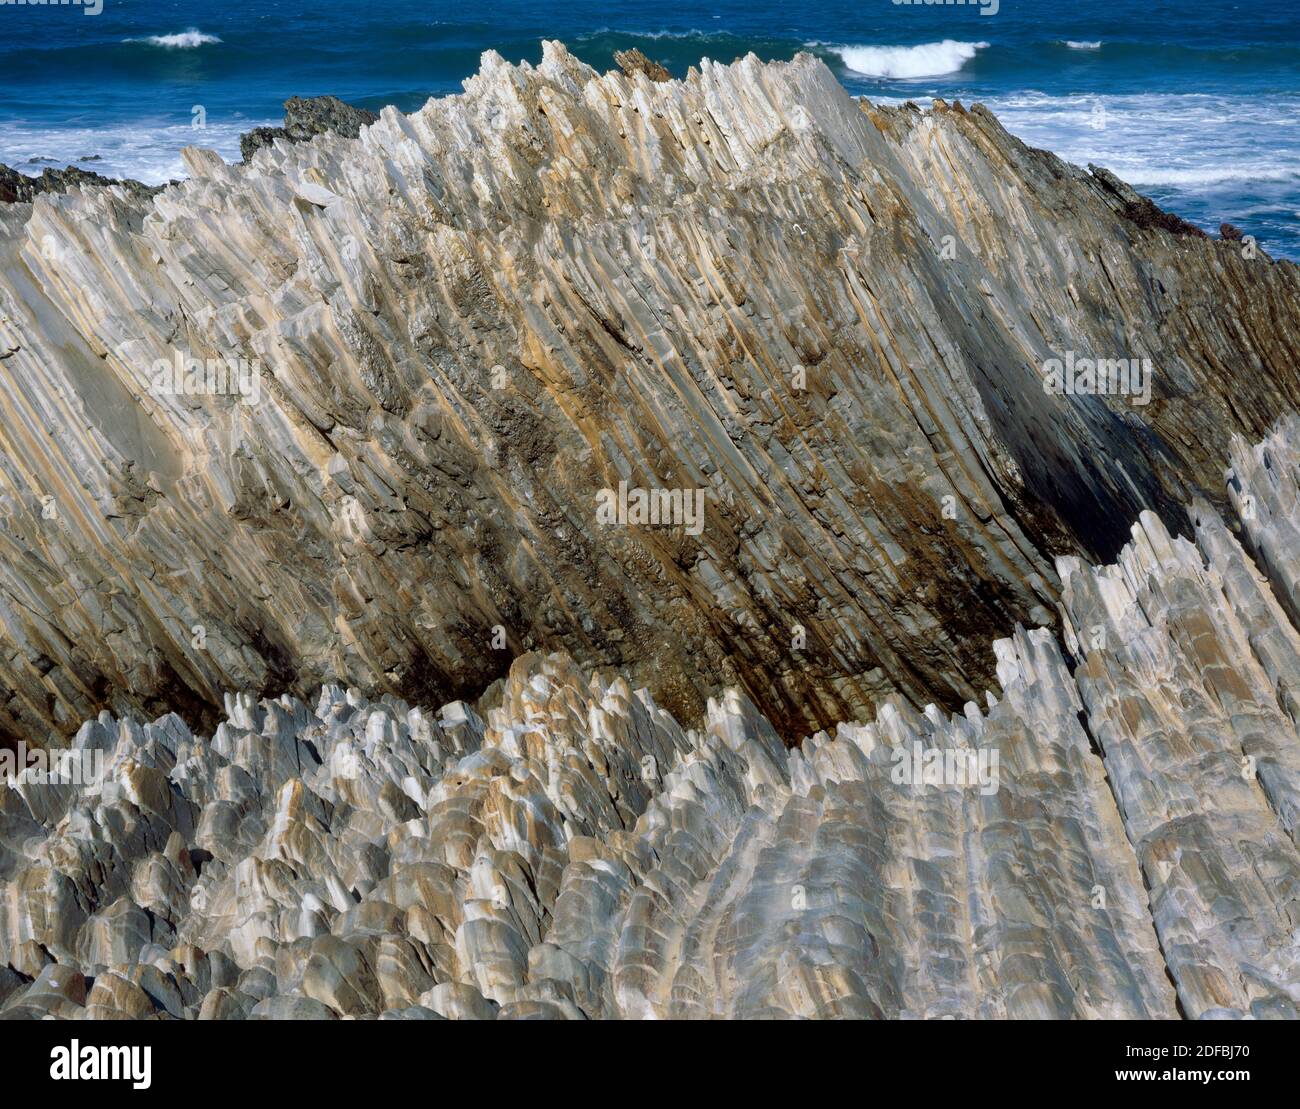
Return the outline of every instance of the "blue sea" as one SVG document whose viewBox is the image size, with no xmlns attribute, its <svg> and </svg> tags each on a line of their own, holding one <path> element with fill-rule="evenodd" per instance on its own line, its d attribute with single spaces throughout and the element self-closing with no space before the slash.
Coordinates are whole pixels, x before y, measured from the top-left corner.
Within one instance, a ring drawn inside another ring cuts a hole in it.
<svg viewBox="0 0 1300 1109">
<path fill-rule="evenodd" d="M 1080 164 L 1103 164 L 1164 206 L 1214 232 L 1223 220 L 1236 224 L 1275 255 L 1300 259 L 1300 0 L 1230 2 L 1003 0 L 990 8 L 847 0 L 802 5 L 766 0 L 669 0 L 665 2 L 518 0 L 484 3 L 407 0 L 353 4 L 239 0 L 211 4 L 153 0 L 102 0 L 102 13 L 90 16 L 81 7 L 0 4 L 0 160 L 32 174 L 46 165 L 75 165 L 157 183 L 182 174 L 179 149 L 196 141 L 237 161 L 239 132 L 279 120 L 285 97 L 329 93 L 375 110 L 390 102 L 409 112 L 431 97 L 458 92 L 487 49 L 513 60 L 539 61 L 541 38 L 561 38 L 582 60 L 607 69 L 616 50 L 636 46 L 680 75 L 704 56 L 726 62 L 752 51 L 763 59 L 788 59 L 801 49 L 820 55 L 852 93 L 887 103 L 940 97 L 985 103 L 1022 139 Z"/>
</svg>

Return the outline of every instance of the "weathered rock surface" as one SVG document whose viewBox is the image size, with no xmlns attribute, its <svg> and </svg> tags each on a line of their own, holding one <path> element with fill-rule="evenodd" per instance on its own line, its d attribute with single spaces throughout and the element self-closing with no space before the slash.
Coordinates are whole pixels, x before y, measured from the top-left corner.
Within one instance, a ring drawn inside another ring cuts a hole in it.
<svg viewBox="0 0 1300 1109">
<path fill-rule="evenodd" d="M 377 121 L 378 114 L 347 104 L 332 95 L 305 98 L 291 97 L 284 104 L 284 125 L 280 127 L 258 127 L 240 136 L 241 158 L 246 162 L 261 148 L 273 145 L 277 138 L 289 142 L 305 142 L 321 134 L 331 133 L 350 138 L 357 138 L 362 128 Z"/>
<path fill-rule="evenodd" d="M 0 738 L 56 742 L 105 707 L 117 714 L 179 712 L 209 730 L 225 688 L 304 694 L 330 679 L 428 704 L 475 696 L 522 651 L 563 649 L 583 666 L 614 665 L 684 723 L 698 723 L 711 691 L 737 684 L 787 740 L 874 711 L 890 695 L 956 709 L 994 679 L 987 642 L 1017 624 L 1048 624 L 1062 593 L 1055 556 L 1113 559 L 1143 509 L 1189 534 L 1184 506 L 1200 495 L 1222 511 L 1231 435 L 1256 443 L 1300 394 L 1300 270 L 1229 242 L 1195 239 L 1133 222 L 1122 190 L 1012 139 L 983 108 L 882 109 L 852 101 L 817 60 L 704 66 L 681 82 L 593 71 L 550 43 L 540 66 L 512 66 L 490 53 L 464 93 L 339 134 L 258 149 L 244 166 L 192 148 L 189 180 L 145 199 L 116 188 L 79 188 L 0 209 Z M 1152 360 L 1152 400 L 1045 394 L 1040 367 L 1062 352 Z M 599 526 L 596 497 L 620 485 L 705 491 L 703 529 Z M 257 397 L 171 394 L 154 388 L 157 361 L 244 359 L 260 373 Z"/>
<path fill-rule="evenodd" d="M 98 186 L 119 186 L 135 198 L 146 199 L 162 191 L 163 186 L 150 186 L 132 179 L 115 179 L 75 166 L 63 168 L 45 168 L 39 176 L 31 177 L 0 163 L 0 203 L 31 203 L 39 195 L 65 192 L 73 187 Z"/>
<path fill-rule="evenodd" d="M 710 700 L 702 728 L 684 729 L 646 693 L 608 670 L 585 674 L 566 654 L 524 654 L 474 706 L 454 701 L 435 713 L 328 684 L 314 703 L 228 694 L 225 719 L 211 738 L 196 738 L 175 714 L 144 725 L 102 714 L 76 733 L 76 752 L 103 752 L 103 765 L 82 784 L 52 784 L 27 771 L 0 788 L 0 967 L 0 1016 L 250 1019 L 442 1019 L 712 1017 L 1295 1017 L 1300 998 L 1300 700 L 1300 636 L 1269 583 L 1215 510 L 1204 500 L 1192 505 L 1193 538 L 1173 538 L 1157 514 L 1145 512 L 1113 565 L 1095 568 L 1070 555 L 1059 560 L 1065 651 L 1051 629 L 1021 630 L 993 644 L 999 691 L 953 715 L 888 698 L 871 723 L 842 724 L 791 749 L 739 689 Z M 1255 451 L 1234 444 L 1234 500 L 1250 506 L 1239 523 L 1265 551 L 1294 512 L 1300 421 L 1289 421 Z M 981 771 L 933 778 L 899 771 L 930 755 Z"/>
<path fill-rule="evenodd" d="M 628 76 L 634 78 L 639 72 L 653 81 L 671 81 L 671 73 L 662 65 L 652 60 L 637 48 L 615 52 L 614 61 Z"/>
<path fill-rule="evenodd" d="M 153 194 L 77 177 L 0 209 L 0 740 L 71 746 L 88 779 L 49 782 L 30 770 L 0 782 L 0 1016 L 123 1019 L 775 1017 L 1295 1017 L 1300 998 L 1300 425 L 1300 271 L 1230 237 L 1209 241 L 1099 168 L 1089 174 L 1016 143 L 982 108 L 882 109 L 851 101 L 817 61 L 707 65 L 676 82 L 641 55 L 602 77 L 550 43 L 536 69 L 488 56 L 463 95 L 376 117 L 327 98 L 288 103 L 284 131 L 252 136 L 242 166 L 191 148 L 191 180 Z M 1046 393 L 1042 364 L 1070 356 L 1151 360 L 1151 399 Z M 702 491 L 704 518 L 659 528 L 601 518 L 599 496 L 618 487 Z M 244 388 L 175 389 L 157 366 L 244 359 Z"/>
</svg>

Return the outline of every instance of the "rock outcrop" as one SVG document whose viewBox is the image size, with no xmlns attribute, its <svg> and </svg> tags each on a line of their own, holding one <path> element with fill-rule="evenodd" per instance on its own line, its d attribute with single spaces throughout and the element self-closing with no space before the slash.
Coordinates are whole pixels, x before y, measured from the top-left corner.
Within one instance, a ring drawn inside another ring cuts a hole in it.
<svg viewBox="0 0 1300 1109">
<path fill-rule="evenodd" d="M 637 48 L 614 53 L 614 61 L 628 76 L 634 78 L 638 73 L 643 74 L 651 80 L 658 82 L 671 80 L 671 73 L 662 65 L 652 60 Z"/>
<path fill-rule="evenodd" d="M 278 138 L 288 142 L 304 142 L 322 134 L 330 133 L 357 139 L 362 128 L 378 121 L 378 114 L 346 103 L 333 96 L 326 95 L 306 98 L 292 96 L 284 103 L 284 125 L 280 127 L 257 127 L 240 136 L 241 159 L 246 162 L 261 148 L 273 145 Z"/>
<path fill-rule="evenodd" d="M 702 727 L 690 730 L 613 672 L 584 673 L 567 655 L 523 655 L 475 706 L 456 701 L 433 713 L 329 684 L 314 702 L 229 695 L 215 735 L 198 739 L 175 714 L 144 725 L 104 714 L 80 728 L 61 785 L 28 770 L 0 789 L 0 1017 L 248 1019 L 377 1017 L 385 1019 L 731 1017 L 1295 1017 L 1300 997 L 1300 702 L 1300 636 L 1271 588 L 1212 507 L 1193 505 L 1194 539 L 1173 538 L 1157 514 L 1144 512 L 1115 564 L 1096 569 L 1068 556 L 1059 563 L 1066 651 L 1050 629 L 1020 630 L 993 645 L 1000 691 L 954 715 L 889 698 L 871 723 L 842 724 L 791 749 L 739 689 L 709 701 Z M 1271 477 L 1280 464 L 1295 478 L 1300 421 L 1236 462 L 1237 495 L 1256 505 L 1240 523 L 1264 549 L 1297 511 Z"/>
<path fill-rule="evenodd" d="M 0 174 L 0 538 L 0 1018 L 1296 1017 L 1300 978 L 1300 271 L 1227 228 L 1213 241 L 1098 167 L 1086 172 L 1015 141 L 982 107 L 882 108 L 850 99 L 820 62 L 704 64 L 680 82 L 637 51 L 602 76 L 550 42 L 537 68 L 487 55 L 462 95 L 375 116 L 328 97 L 287 102 L 285 127 L 245 135 L 243 165 L 191 147 L 188 180 L 157 191 L 70 171 L 38 180 Z"/>
<path fill-rule="evenodd" d="M 75 166 L 63 168 L 44 168 L 39 176 L 29 176 L 0 163 L 0 204 L 18 203 L 31 204 L 38 195 L 62 193 L 74 187 L 111 186 L 119 187 L 135 198 L 146 200 L 162 191 L 163 186 L 150 186 L 132 179 L 115 179 Z"/>
<path fill-rule="evenodd" d="M 896 702 L 955 711 L 995 680 L 988 642 L 1018 625 L 1049 625 L 1082 571 L 1063 581 L 1056 559 L 1114 560 L 1141 512 L 1190 539 L 1196 524 L 1183 505 L 1228 512 L 1222 476 L 1234 441 L 1259 442 L 1300 393 L 1300 270 L 1234 243 L 1185 236 L 1130 218 L 1132 199 L 1106 179 L 1019 144 L 983 108 L 884 109 L 852 100 L 819 61 L 704 63 L 681 81 L 593 71 L 550 42 L 536 68 L 488 55 L 462 94 L 307 142 L 273 142 L 239 166 L 190 148 L 188 180 L 145 198 L 119 186 L 83 188 L 0 209 L 0 738 L 57 744 L 104 708 L 117 715 L 178 713 L 210 732 L 226 689 L 303 695 L 331 680 L 428 704 L 475 697 L 528 650 L 564 651 L 584 669 L 612 665 L 686 727 L 702 722 L 710 694 L 736 685 L 787 742 Z M 1149 404 L 1128 395 L 1050 395 L 1045 364 L 1074 359 L 1149 359 Z M 644 491 L 703 497 L 700 526 L 647 527 L 600 511 Z"/>
</svg>

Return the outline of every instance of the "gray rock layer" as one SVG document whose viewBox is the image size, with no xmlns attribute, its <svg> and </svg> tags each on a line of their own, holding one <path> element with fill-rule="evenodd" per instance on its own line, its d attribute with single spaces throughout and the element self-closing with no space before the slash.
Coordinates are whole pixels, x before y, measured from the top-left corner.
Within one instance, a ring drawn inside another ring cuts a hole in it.
<svg viewBox="0 0 1300 1109">
<path fill-rule="evenodd" d="M 1300 394 L 1300 270 L 1244 247 L 1164 231 L 1119 183 L 1023 147 L 982 108 L 882 109 L 852 101 L 821 62 L 704 64 L 682 81 L 593 71 L 550 42 L 537 68 L 488 55 L 462 94 L 302 142 L 273 141 L 236 167 L 201 149 L 187 151 L 190 179 L 150 197 L 90 186 L 0 209 L 0 738 L 57 743 L 96 713 L 180 713 L 210 731 L 226 688 L 305 695 L 328 679 L 429 704 L 475 696 L 526 650 L 563 650 L 584 667 L 614 665 L 683 723 L 700 721 L 710 691 L 736 684 L 787 740 L 874 712 L 888 695 L 956 710 L 994 680 L 989 641 L 1017 624 L 1046 625 L 1063 595 L 1055 555 L 1112 560 L 1141 510 L 1153 510 L 1175 531 L 1191 528 L 1182 506 L 1203 495 L 1222 512 L 1231 434 L 1257 443 Z M 1152 360 L 1152 400 L 1044 394 L 1042 363 L 1067 353 Z M 619 486 L 705 491 L 703 529 L 600 527 L 596 497 Z M 260 373 L 258 400 L 158 391 L 154 366 L 178 358 L 244 361 Z"/>
<path fill-rule="evenodd" d="M 347 104 L 335 97 L 329 95 L 306 98 L 292 97 L 284 103 L 284 125 L 280 127 L 258 127 L 240 136 L 241 159 L 246 162 L 261 148 L 274 145 L 277 140 L 288 142 L 306 142 L 320 134 L 331 133 L 357 139 L 362 128 L 377 121 L 378 117 L 375 113 Z"/>
<path fill-rule="evenodd" d="M 870 722 L 817 733 L 792 751 L 739 689 L 709 701 L 703 727 L 684 730 L 649 694 L 609 671 L 586 674 L 565 654 L 524 654 L 475 706 L 456 701 L 433 713 L 327 684 L 314 704 L 228 695 L 225 720 L 210 739 L 196 737 L 175 714 L 144 724 L 103 715 L 78 730 L 74 750 L 103 753 L 103 768 L 81 786 L 40 782 L 30 770 L 0 788 L 0 967 L 0 1016 L 316 1019 L 755 1017 L 1294 1017 L 1300 997 L 1300 701 L 1300 635 L 1286 613 L 1296 598 L 1275 590 L 1212 507 L 1193 504 L 1194 538 L 1173 538 L 1157 514 L 1145 512 L 1112 566 L 1061 558 L 1063 648 L 1050 629 L 1020 630 L 992 645 L 1000 691 L 954 715 L 891 698 Z M 1279 583 L 1295 582 L 1276 540 L 1297 525 L 1300 420 L 1290 419 L 1256 449 L 1234 443 L 1231 481 L 1241 529 Z M 916 750 L 997 757 L 998 776 L 985 783 L 899 779 L 898 767 Z"/>
<path fill-rule="evenodd" d="M 119 180 L 74 166 L 63 168 L 45 168 L 38 177 L 29 176 L 0 163 L 0 204 L 19 203 L 30 204 L 38 195 L 61 193 L 73 188 L 93 186 L 113 186 L 136 198 L 146 199 L 163 190 L 161 186 L 149 186 L 131 179 Z"/>
</svg>

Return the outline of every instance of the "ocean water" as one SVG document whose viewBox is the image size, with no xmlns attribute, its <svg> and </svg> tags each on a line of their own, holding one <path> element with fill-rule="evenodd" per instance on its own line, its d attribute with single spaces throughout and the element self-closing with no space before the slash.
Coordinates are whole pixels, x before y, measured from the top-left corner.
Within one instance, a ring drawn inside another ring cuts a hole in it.
<svg viewBox="0 0 1300 1109">
<path fill-rule="evenodd" d="M 373 109 L 392 103 L 409 112 L 432 96 L 457 92 L 489 48 L 512 60 L 539 61 L 541 38 L 558 38 L 593 66 L 611 67 L 613 51 L 636 45 L 680 75 L 704 56 L 726 62 L 752 51 L 764 59 L 785 59 L 804 49 L 822 57 L 851 92 L 888 103 L 937 97 L 987 104 L 1021 138 L 1079 164 L 1103 164 L 1162 205 L 1214 232 L 1222 221 L 1235 223 L 1274 255 L 1300 259 L 1300 0 L 1239 0 L 1235 2 L 1000 0 L 995 6 L 903 4 L 885 0 L 829 0 L 805 6 L 768 0 L 668 0 L 658 3 L 521 0 L 454 4 L 439 0 L 388 0 L 384 3 L 308 4 L 293 0 L 230 0 L 219 5 L 158 0 L 104 0 L 98 16 L 74 6 L 0 5 L 0 160 L 28 172 L 66 163 L 157 183 L 182 174 L 179 149 L 195 141 L 237 160 L 239 133 L 254 125 L 279 122 L 285 97 L 329 93 Z"/>
</svg>

